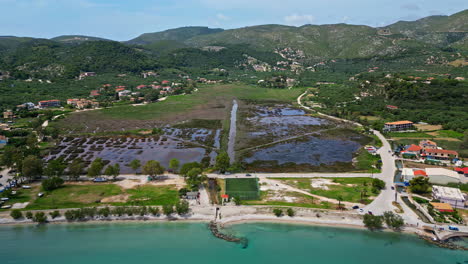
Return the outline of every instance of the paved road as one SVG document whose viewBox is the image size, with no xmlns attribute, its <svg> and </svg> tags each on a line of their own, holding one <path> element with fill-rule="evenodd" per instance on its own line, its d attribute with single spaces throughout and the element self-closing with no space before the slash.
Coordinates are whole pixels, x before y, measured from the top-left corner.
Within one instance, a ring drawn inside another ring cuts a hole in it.
<svg viewBox="0 0 468 264">
<path fill-rule="evenodd" d="M 11 169 L 5 169 L 1 171 L 0 170 L 0 175 L 2 175 L 1 179 L 0 177 L 0 182 L 2 185 L 2 187 L 1 186 L 0 188 L 1 188 L 7 185 L 7 180 L 9 179 L 13 179 L 13 177 L 9 175 L 8 176 L 8 171 Z"/>
<path fill-rule="evenodd" d="M 370 204 L 365 207 L 365 210 L 371 211 L 375 214 L 381 214 L 385 211 L 392 211 L 396 208 L 391 204 L 395 199 L 396 190 L 391 189 L 394 183 L 394 177 L 396 169 L 395 162 L 395 158 L 392 156 L 391 147 L 389 143 L 381 133 L 377 131 L 373 131 L 374 134 L 379 137 L 383 144 L 383 146 L 378 150 L 378 154 L 380 154 L 382 162 L 382 166 L 381 173 L 376 175 L 376 177 L 382 180 L 386 183 L 386 187 L 381 192 L 377 198 Z"/>
</svg>

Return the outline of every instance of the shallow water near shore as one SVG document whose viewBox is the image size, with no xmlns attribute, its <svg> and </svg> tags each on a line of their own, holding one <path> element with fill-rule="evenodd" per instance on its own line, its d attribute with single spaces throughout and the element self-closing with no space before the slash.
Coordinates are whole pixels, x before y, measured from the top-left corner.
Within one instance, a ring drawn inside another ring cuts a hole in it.
<svg viewBox="0 0 468 264">
<path fill-rule="evenodd" d="M 58 263 L 116 263 L 202 263 L 206 264 L 217 263 L 229 264 L 234 263 L 325 263 L 329 264 L 340 263 L 415 263 L 466 263 L 468 256 L 465 251 L 458 251 L 439 248 L 429 244 L 412 235 L 389 233 L 373 233 L 368 231 L 342 228 L 262 223 L 241 224 L 229 227 L 227 231 L 248 239 L 249 243 L 246 249 L 237 244 L 223 241 L 212 236 L 205 223 L 111 223 L 107 224 L 71 224 L 39 226 L 0 226 L 0 249 L 1 263 L 33 263 L 38 264 L 47 263 L 51 264 Z"/>
</svg>

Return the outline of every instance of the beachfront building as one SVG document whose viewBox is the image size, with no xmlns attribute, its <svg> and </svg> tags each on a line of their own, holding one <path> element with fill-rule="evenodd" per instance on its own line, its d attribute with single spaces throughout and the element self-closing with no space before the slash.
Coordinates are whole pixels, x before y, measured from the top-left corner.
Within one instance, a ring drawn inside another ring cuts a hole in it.
<svg viewBox="0 0 468 264">
<path fill-rule="evenodd" d="M 464 208 L 465 206 L 466 199 L 460 189 L 456 188 L 447 187 L 434 185 L 432 188 L 432 194 L 433 198 L 438 200 L 443 203 L 449 204 L 454 207 L 457 208 Z"/>
<path fill-rule="evenodd" d="M 425 152 L 427 158 L 441 160 L 452 160 L 456 158 L 458 158 L 459 155 L 458 152 L 452 150 L 434 149 L 426 149 Z"/>
<path fill-rule="evenodd" d="M 456 171 L 443 168 L 426 168 L 425 170 L 426 174 L 429 178 L 429 182 L 436 184 L 461 183 L 465 183 L 465 177 L 456 172 Z"/>
<path fill-rule="evenodd" d="M 385 123 L 384 127 L 384 131 L 388 132 L 395 131 L 404 131 L 413 129 L 413 122 L 406 120 L 402 121 L 391 122 Z"/>
</svg>

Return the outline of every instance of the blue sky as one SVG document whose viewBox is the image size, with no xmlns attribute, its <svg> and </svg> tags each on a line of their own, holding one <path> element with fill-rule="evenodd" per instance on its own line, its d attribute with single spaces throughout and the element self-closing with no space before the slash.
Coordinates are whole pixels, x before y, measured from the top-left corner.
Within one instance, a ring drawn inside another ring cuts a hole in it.
<svg viewBox="0 0 468 264">
<path fill-rule="evenodd" d="M 264 24 L 282 24 L 298 26 L 305 24 L 327 24 L 338 23 L 361 24 L 373 26 L 384 26 L 400 20 L 412 20 L 431 15 L 449 15 L 468 8 L 468 0 L 197 0 L 159 0 L 155 1 L 143 0 L 0 0 L 0 35 L 8 35 L 42 37 L 48 38 L 66 34 L 79 34 L 103 37 L 118 40 L 127 40 L 135 37 L 142 33 L 159 31 L 182 26 L 199 26 L 220 27 L 225 29 Z"/>
</svg>

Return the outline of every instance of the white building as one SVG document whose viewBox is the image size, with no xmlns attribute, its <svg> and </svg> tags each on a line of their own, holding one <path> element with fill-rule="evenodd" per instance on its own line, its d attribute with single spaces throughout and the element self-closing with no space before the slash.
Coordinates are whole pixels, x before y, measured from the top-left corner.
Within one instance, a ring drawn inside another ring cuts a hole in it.
<svg viewBox="0 0 468 264">
<path fill-rule="evenodd" d="M 459 183 L 464 183 L 464 178 L 466 177 L 461 177 L 457 172 L 452 170 L 441 168 L 426 168 L 425 170 L 430 182 L 434 184 L 438 184 Z"/>
<path fill-rule="evenodd" d="M 402 171 L 402 177 L 404 182 L 408 182 L 414 178 L 419 177 L 427 177 L 427 175 L 424 169 L 414 168 L 403 168 Z"/>
<path fill-rule="evenodd" d="M 441 202 L 449 204 L 454 207 L 459 208 L 464 208 L 466 200 L 460 189 L 434 185 L 432 188 L 432 195 L 434 199 L 438 199 Z"/>
</svg>

